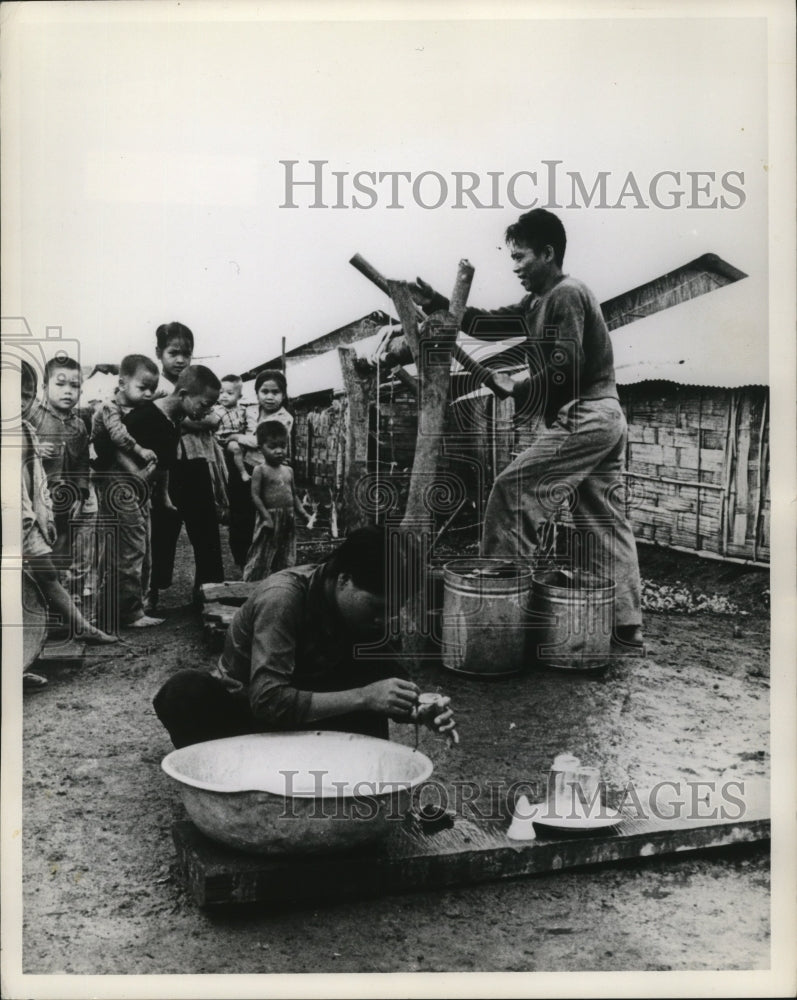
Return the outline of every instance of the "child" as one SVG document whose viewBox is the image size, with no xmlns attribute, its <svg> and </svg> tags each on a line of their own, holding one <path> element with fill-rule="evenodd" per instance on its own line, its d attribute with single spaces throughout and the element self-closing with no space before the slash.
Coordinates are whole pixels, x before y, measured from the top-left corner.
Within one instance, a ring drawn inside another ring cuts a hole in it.
<svg viewBox="0 0 797 1000">
<path fill-rule="evenodd" d="M 125 425 L 140 447 L 153 451 L 156 455 L 158 472 L 164 473 L 176 468 L 178 461 L 178 451 L 181 446 L 181 425 L 186 419 L 197 423 L 207 419 L 217 401 L 221 383 L 211 370 L 200 365 L 183 368 L 171 394 L 157 398 L 131 410 L 124 419 Z M 180 516 L 171 504 L 168 494 L 162 492 L 153 496 L 152 529 L 153 573 L 157 558 L 157 546 L 163 543 L 157 533 L 161 521 L 157 515 L 162 513 L 164 518 Z M 145 537 L 139 545 L 139 552 L 146 543 Z M 173 565 L 174 547 L 171 551 Z M 181 500 L 187 499 L 181 494 Z"/>
<path fill-rule="evenodd" d="M 287 455 L 290 453 L 290 436 L 293 425 L 293 418 L 286 408 L 287 396 L 287 385 L 284 373 L 278 370 L 267 369 L 260 372 L 255 379 L 255 391 L 258 403 L 257 412 L 248 414 L 247 434 L 239 436 L 239 443 L 245 447 L 244 460 L 247 465 L 253 467 L 263 463 L 264 459 L 257 443 L 256 432 L 257 425 L 266 420 L 277 420 L 285 425 L 288 437 Z"/>
<path fill-rule="evenodd" d="M 242 442 L 249 430 L 251 406 L 241 404 L 242 381 L 239 376 L 229 375 L 222 378 L 222 387 L 216 412 L 221 421 L 215 435 L 223 448 L 228 473 L 227 488 L 230 508 L 229 529 L 229 544 L 234 561 L 239 568 L 243 569 L 253 533 L 255 514 L 251 498 L 251 468 L 244 463 L 245 446 Z M 251 430 L 253 434 L 257 423 L 252 421 Z"/>
<path fill-rule="evenodd" d="M 124 357 L 120 365 L 118 387 L 113 398 L 100 404 L 93 417 L 91 439 L 96 455 L 95 470 L 105 471 L 114 465 L 134 474 L 138 474 L 148 478 L 148 472 L 154 472 L 157 459 L 153 451 L 141 448 L 125 427 L 123 419 L 132 409 L 152 400 L 158 386 L 159 372 L 156 363 L 144 355 L 134 354 Z"/>
<path fill-rule="evenodd" d="M 215 432 L 217 439 L 224 449 L 229 462 L 231 461 L 244 484 L 252 478 L 243 461 L 243 450 L 239 442 L 239 436 L 246 433 L 247 422 L 246 409 L 240 403 L 242 388 L 242 379 L 235 375 L 226 375 L 221 380 L 221 390 L 218 403 L 214 410 L 220 421 L 219 425 Z"/>
<path fill-rule="evenodd" d="M 96 514 L 96 498 L 90 489 L 89 439 L 85 424 L 76 411 L 80 394 L 82 377 L 79 362 L 61 353 L 47 363 L 44 370 L 44 399 L 30 410 L 30 422 L 37 433 L 44 470 L 47 476 L 48 488 L 55 505 L 54 519 L 56 534 L 53 555 L 62 572 L 63 579 L 75 600 L 82 601 L 84 586 L 90 576 L 94 553 L 92 544 Z"/>
<path fill-rule="evenodd" d="M 156 355 L 161 364 L 162 370 L 155 396 L 157 398 L 173 393 L 177 380 L 184 369 L 191 365 L 194 347 L 194 339 L 192 331 L 182 323 L 174 322 L 159 325 L 156 331 Z"/>
<path fill-rule="evenodd" d="M 255 468 L 252 479 L 252 498 L 257 514 L 257 520 L 243 575 L 245 581 L 261 580 L 278 570 L 295 565 L 296 553 L 295 518 L 306 521 L 306 515 L 296 494 L 292 469 L 284 463 L 287 452 L 288 433 L 284 424 L 277 420 L 267 420 L 258 425 L 256 433 L 264 461 Z"/>
<path fill-rule="evenodd" d="M 99 405 L 92 422 L 92 443 L 96 454 L 95 471 L 104 521 L 114 524 L 116 552 L 105 552 L 106 594 L 110 591 L 120 624 L 125 627 L 141 628 L 161 625 L 164 619 L 148 616 L 144 611 L 143 603 L 149 576 L 150 542 L 149 520 L 150 516 L 149 492 L 144 483 L 155 475 L 157 460 L 156 451 L 141 447 L 125 426 L 124 419 L 132 411 L 150 402 L 157 388 L 159 373 L 155 363 L 144 355 L 128 355 L 122 360 L 119 370 L 119 383 L 113 398 Z M 160 491 L 161 502 L 166 488 L 164 482 Z"/>
<path fill-rule="evenodd" d="M 21 401 L 23 441 L 21 452 L 21 480 L 22 546 L 23 567 L 38 587 L 49 609 L 59 615 L 61 624 L 84 642 L 104 644 L 118 642 L 117 638 L 94 627 L 85 619 L 62 585 L 52 559 L 52 547 L 56 539 L 55 522 L 37 435 L 29 420 L 37 391 L 37 376 L 31 365 L 21 361 Z M 25 673 L 25 686 L 40 687 L 47 682 L 36 674 Z"/>
<path fill-rule="evenodd" d="M 157 606 L 159 591 L 171 585 L 177 542 L 183 522 L 192 546 L 195 560 L 194 596 L 200 583 L 222 581 L 224 577 L 219 523 L 228 507 L 224 455 L 213 436 L 220 420 L 214 413 L 207 412 L 200 421 L 186 417 L 182 423 L 177 460 L 168 474 L 168 489 L 174 509 L 154 504 L 152 511 L 152 578 L 147 604 L 148 613 L 153 613 Z M 173 392 L 181 374 L 190 366 L 194 348 L 193 332 L 182 323 L 172 322 L 158 327 L 156 334 L 156 354 L 161 364 L 162 374 L 155 395 L 156 400 Z"/>
</svg>

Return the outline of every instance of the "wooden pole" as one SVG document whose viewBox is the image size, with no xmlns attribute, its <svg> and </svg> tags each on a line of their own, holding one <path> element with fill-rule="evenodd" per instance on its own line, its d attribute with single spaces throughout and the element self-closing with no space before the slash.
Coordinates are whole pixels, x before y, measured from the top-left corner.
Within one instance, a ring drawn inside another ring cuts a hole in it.
<svg viewBox="0 0 797 1000">
<path fill-rule="evenodd" d="M 430 316 L 419 330 L 413 301 L 406 282 L 389 282 L 390 291 L 418 370 L 420 384 L 416 446 L 402 530 L 429 532 L 433 529 L 433 513 L 425 499 L 436 475 L 439 455 L 441 451 L 446 410 L 450 396 L 450 369 L 451 357 L 472 282 L 474 270 L 468 261 L 462 260 L 459 264 L 449 313 Z"/>
<path fill-rule="evenodd" d="M 388 287 L 402 326 L 406 340 L 418 369 L 418 424 L 415 450 L 405 511 L 399 529 L 406 560 L 406 579 L 400 592 L 414 595 L 402 608 L 402 649 L 417 664 L 430 655 L 429 639 L 432 625 L 432 598 L 428 571 L 430 554 L 434 543 L 434 510 L 428 499 L 436 482 L 439 456 L 441 452 L 446 412 L 450 396 L 450 371 L 452 354 L 473 277 L 473 268 L 466 260 L 459 263 L 452 301 L 457 311 L 430 316 L 419 328 L 418 312 L 406 282 L 389 282 Z"/>
<path fill-rule="evenodd" d="M 347 396 L 349 417 L 345 445 L 343 497 L 343 512 L 347 533 L 367 523 L 368 517 L 357 499 L 357 486 L 367 471 L 369 408 L 375 381 L 375 374 L 371 371 L 362 374 L 356 367 L 356 351 L 349 347 L 339 347 L 338 351 L 345 390 Z"/>
</svg>

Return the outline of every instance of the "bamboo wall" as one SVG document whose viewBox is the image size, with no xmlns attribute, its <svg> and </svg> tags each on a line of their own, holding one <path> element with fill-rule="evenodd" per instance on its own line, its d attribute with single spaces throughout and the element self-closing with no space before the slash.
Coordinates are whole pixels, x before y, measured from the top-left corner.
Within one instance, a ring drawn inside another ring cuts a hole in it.
<svg viewBox="0 0 797 1000">
<path fill-rule="evenodd" d="M 669 383 L 645 383 L 620 388 L 628 423 L 627 471 L 633 494 L 627 508 L 636 534 L 642 539 L 726 556 L 768 562 L 770 517 L 768 391 L 764 386 L 733 389 L 682 386 Z"/>
</svg>

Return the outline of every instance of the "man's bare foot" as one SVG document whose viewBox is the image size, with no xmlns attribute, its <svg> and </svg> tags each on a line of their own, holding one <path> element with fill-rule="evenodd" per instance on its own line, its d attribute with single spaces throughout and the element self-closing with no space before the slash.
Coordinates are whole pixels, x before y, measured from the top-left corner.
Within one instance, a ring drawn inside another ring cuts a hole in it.
<svg viewBox="0 0 797 1000">
<path fill-rule="evenodd" d="M 124 627 L 129 628 L 143 628 L 161 625 L 165 619 L 157 617 L 152 617 L 147 615 L 144 615 L 133 621 L 125 623 Z"/>
<path fill-rule="evenodd" d="M 112 635 L 95 628 L 92 628 L 81 636 L 82 640 L 87 644 L 95 645 L 112 644 L 117 643 L 120 641 L 118 636 Z"/>
</svg>

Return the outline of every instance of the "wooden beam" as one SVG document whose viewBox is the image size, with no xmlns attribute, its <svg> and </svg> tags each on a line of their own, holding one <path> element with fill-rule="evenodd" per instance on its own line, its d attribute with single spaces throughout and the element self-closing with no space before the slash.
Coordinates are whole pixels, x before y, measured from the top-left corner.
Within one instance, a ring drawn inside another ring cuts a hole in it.
<svg viewBox="0 0 797 1000">
<path fill-rule="evenodd" d="M 222 582 L 201 584 L 199 588 L 202 599 L 204 603 L 218 602 L 236 606 L 242 605 L 250 595 L 256 586 L 256 582 L 234 581 L 226 581 Z"/>
<path fill-rule="evenodd" d="M 424 826 L 414 814 L 394 823 L 383 842 L 352 853 L 295 857 L 247 855 L 213 843 L 187 821 L 175 823 L 173 833 L 179 867 L 188 892 L 199 906 L 258 902 L 273 905 L 297 901 L 326 900 L 336 904 L 341 898 L 411 891 L 420 891 L 541 874 L 551 874 L 561 870 L 633 859 L 643 862 L 652 857 L 768 841 L 770 834 L 768 782 L 746 781 L 741 795 L 735 783 L 733 795 L 743 799 L 743 809 L 728 809 L 730 818 L 665 818 L 677 810 L 662 806 L 659 817 L 639 818 L 629 813 L 616 828 L 577 835 L 547 832 L 538 826 L 536 839 L 528 841 L 509 840 L 507 833 L 511 818 L 481 819 L 457 815 L 449 829 Z M 684 793 L 688 810 L 690 792 Z"/>
</svg>

